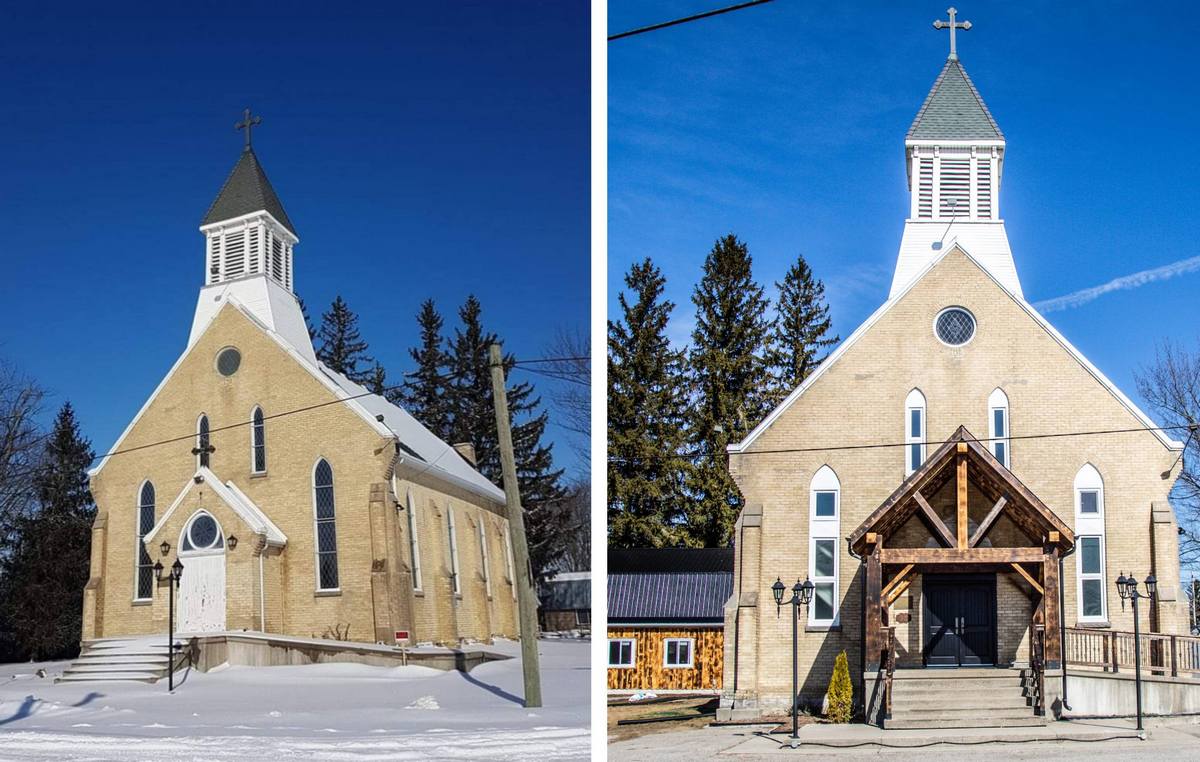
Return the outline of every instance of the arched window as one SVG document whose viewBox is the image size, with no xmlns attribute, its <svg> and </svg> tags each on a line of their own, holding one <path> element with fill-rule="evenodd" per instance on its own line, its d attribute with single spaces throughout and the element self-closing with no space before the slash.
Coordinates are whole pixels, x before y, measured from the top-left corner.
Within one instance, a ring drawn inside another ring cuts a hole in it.
<svg viewBox="0 0 1200 762">
<path fill-rule="evenodd" d="M 840 564 L 838 551 L 840 530 L 840 483 L 835 472 L 827 464 L 819 469 L 810 481 L 810 521 L 809 576 L 815 586 L 813 599 L 809 609 L 809 625 L 833 625 L 837 618 L 839 598 L 838 572 Z"/>
<path fill-rule="evenodd" d="M 209 467 L 210 463 L 210 455 L 209 451 L 210 443 L 210 430 L 208 418 L 205 414 L 201 414 L 197 422 L 196 451 L 198 467 Z"/>
<path fill-rule="evenodd" d="M 224 548 L 224 537 L 219 525 L 215 518 L 206 511 L 199 511 L 191 518 L 180 537 L 179 544 L 179 553 L 190 553 L 195 554 L 221 552 Z"/>
<path fill-rule="evenodd" d="M 332 469 L 326 460 L 320 458 L 315 465 L 313 474 L 315 518 L 316 552 L 318 590 L 337 590 L 339 585 L 338 572 L 334 488 Z"/>
<path fill-rule="evenodd" d="M 1009 405 L 1007 396 L 1001 389 L 997 388 L 991 394 L 988 401 L 989 417 L 989 442 L 991 451 L 998 461 L 1007 468 L 1011 468 L 1010 463 L 1010 456 Z"/>
<path fill-rule="evenodd" d="M 411 560 L 412 583 L 414 591 L 422 591 L 422 584 L 421 557 L 419 544 L 418 523 L 416 512 L 417 503 L 414 499 L 410 489 L 406 495 L 406 508 Z"/>
<path fill-rule="evenodd" d="M 261 407 L 256 406 L 252 413 L 251 437 L 252 451 L 252 472 L 257 473 L 265 473 L 267 469 L 264 416 Z"/>
<path fill-rule="evenodd" d="M 1107 622 L 1105 557 L 1104 496 L 1103 481 L 1099 471 L 1090 464 L 1086 464 L 1077 472 L 1074 482 L 1075 519 L 1076 537 L 1076 563 L 1079 607 L 1078 612 L 1080 621 Z"/>
<path fill-rule="evenodd" d="M 447 504 L 448 550 L 448 559 L 453 591 L 456 595 L 461 594 L 461 578 L 458 554 L 455 515 L 452 507 Z"/>
<path fill-rule="evenodd" d="M 137 526 L 136 579 L 136 600 L 149 600 L 153 594 L 154 575 L 151 558 L 145 547 L 143 540 L 146 534 L 153 528 L 155 521 L 155 490 L 153 485 L 148 479 L 141 486 L 138 497 Z"/>
<path fill-rule="evenodd" d="M 926 456 L 926 403 L 924 395 L 918 389 L 913 389 L 906 398 L 905 409 L 905 476 L 910 475 L 922 465 Z"/>
<path fill-rule="evenodd" d="M 479 519 L 478 529 L 481 557 L 482 572 L 485 583 L 485 587 L 488 598 L 491 598 L 492 594 L 491 578 L 489 568 L 489 555 L 484 516 L 481 512 Z"/>
</svg>

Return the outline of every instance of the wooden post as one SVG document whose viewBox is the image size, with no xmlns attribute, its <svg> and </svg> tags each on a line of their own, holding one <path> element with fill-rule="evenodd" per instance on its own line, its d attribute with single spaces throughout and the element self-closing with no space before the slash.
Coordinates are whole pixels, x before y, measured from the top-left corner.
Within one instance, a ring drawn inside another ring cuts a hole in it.
<svg viewBox="0 0 1200 762">
<path fill-rule="evenodd" d="M 1111 644 L 1110 649 L 1112 664 L 1112 672 L 1115 673 L 1119 672 L 1118 640 L 1115 632 L 1109 633 Z"/>
<path fill-rule="evenodd" d="M 957 448 L 958 455 L 957 472 L 957 515 L 956 519 L 957 539 L 957 548 L 962 549 L 968 548 L 968 499 L 967 464 L 966 456 L 967 448 L 966 442 L 959 442 Z"/>
<path fill-rule="evenodd" d="M 879 670 L 881 666 L 882 640 L 882 602 L 881 598 L 882 580 L 882 566 L 880 560 L 879 544 L 876 544 L 866 559 L 865 574 L 866 596 L 865 629 L 866 639 L 865 648 L 866 652 L 865 669 L 869 672 Z"/>
<path fill-rule="evenodd" d="M 489 349 L 492 388 L 504 487 L 514 561 L 514 572 L 517 591 L 524 688 L 524 707 L 542 707 L 537 634 L 536 603 L 523 512 L 520 500 L 508 409 L 501 349 L 499 344 L 493 343 Z"/>
<path fill-rule="evenodd" d="M 1061 640 L 1062 634 L 1060 624 L 1058 562 L 1058 549 L 1050 546 L 1045 554 L 1043 564 L 1043 595 L 1045 638 L 1045 665 L 1047 669 L 1061 669 Z"/>
<path fill-rule="evenodd" d="M 1171 667 L 1171 677 L 1178 677 L 1177 643 L 1177 635 L 1170 635 L 1169 640 L 1169 644 L 1171 651 L 1170 661 Z"/>
</svg>

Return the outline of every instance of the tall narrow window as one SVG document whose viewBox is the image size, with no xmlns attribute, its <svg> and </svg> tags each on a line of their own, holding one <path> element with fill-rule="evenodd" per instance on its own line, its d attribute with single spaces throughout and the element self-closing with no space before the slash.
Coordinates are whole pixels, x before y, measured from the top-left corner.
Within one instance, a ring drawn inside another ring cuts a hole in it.
<svg viewBox="0 0 1200 762">
<path fill-rule="evenodd" d="M 318 590 L 335 590 L 339 587 L 334 487 L 332 469 L 325 459 L 320 459 L 314 469 L 314 495 L 317 575 Z"/>
<path fill-rule="evenodd" d="M 254 473 L 264 473 L 267 469 L 264 416 L 261 407 L 255 407 L 252 416 L 252 467 Z"/>
<path fill-rule="evenodd" d="M 210 463 L 210 455 L 209 451 L 210 443 L 210 429 L 207 415 L 201 414 L 197 423 L 196 449 L 197 461 L 197 467 L 209 467 Z"/>
<path fill-rule="evenodd" d="M 510 528 L 506 522 L 504 529 L 503 537 L 506 562 L 512 595 L 514 601 L 517 597 L 517 585 L 515 577 L 515 573 L 514 558 L 512 546 Z"/>
<path fill-rule="evenodd" d="M 1011 468 L 1009 459 L 1010 455 L 1009 408 L 1007 395 L 998 388 L 991 393 L 988 401 L 989 413 L 989 442 L 993 454 L 999 462 L 1007 468 Z"/>
<path fill-rule="evenodd" d="M 448 505 L 447 510 L 448 544 L 448 554 L 449 570 L 451 575 L 452 589 L 455 594 L 461 594 L 461 584 L 458 555 L 456 526 L 453 509 Z"/>
<path fill-rule="evenodd" d="M 905 410 L 905 476 L 910 475 L 920 467 L 926 458 L 926 434 L 925 429 L 926 403 L 923 394 L 918 390 L 914 389 L 909 394 L 906 400 Z"/>
<path fill-rule="evenodd" d="M 1103 480 L 1098 470 L 1090 464 L 1085 464 L 1077 473 L 1074 481 L 1075 503 L 1075 522 L 1077 549 L 1075 556 L 1078 591 L 1078 614 L 1080 621 L 1107 622 L 1105 558 L 1105 528 Z"/>
<path fill-rule="evenodd" d="M 422 591 L 422 578 L 417 518 L 416 513 L 416 503 L 410 490 L 406 495 L 407 524 L 408 528 L 410 551 L 412 580 L 413 590 Z"/>
<path fill-rule="evenodd" d="M 485 583 L 486 594 L 490 598 L 492 595 L 491 581 L 489 567 L 489 555 L 484 516 L 480 514 L 479 521 L 479 538 L 481 557 L 482 572 Z"/>
<path fill-rule="evenodd" d="M 151 598 L 153 594 L 154 575 L 150 556 L 144 545 L 143 538 L 153 528 L 155 521 L 155 490 L 151 481 L 144 481 L 139 492 L 137 519 L 136 588 L 136 600 L 146 600 Z"/>
<path fill-rule="evenodd" d="M 809 623 L 815 625 L 833 625 L 837 617 L 839 596 L 838 573 L 838 550 L 840 531 L 840 483 L 835 472 L 827 464 L 817 471 L 810 483 L 809 533 L 810 537 L 809 576 L 815 586 L 813 599 L 809 609 Z"/>
</svg>

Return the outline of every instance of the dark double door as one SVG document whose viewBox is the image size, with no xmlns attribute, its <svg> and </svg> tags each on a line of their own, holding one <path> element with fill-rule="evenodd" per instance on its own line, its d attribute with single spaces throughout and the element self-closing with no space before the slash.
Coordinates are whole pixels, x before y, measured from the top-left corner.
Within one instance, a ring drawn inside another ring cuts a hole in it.
<svg viewBox="0 0 1200 762">
<path fill-rule="evenodd" d="M 996 592 L 994 576 L 940 576 L 926 575 L 923 580 L 922 594 L 924 610 L 924 663 L 929 667 L 989 666 L 996 663 Z"/>
</svg>

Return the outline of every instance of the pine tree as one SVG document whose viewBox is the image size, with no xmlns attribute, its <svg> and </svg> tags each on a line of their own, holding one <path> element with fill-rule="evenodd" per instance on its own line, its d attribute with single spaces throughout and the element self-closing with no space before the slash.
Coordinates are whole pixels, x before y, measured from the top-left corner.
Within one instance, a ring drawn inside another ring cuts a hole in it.
<svg viewBox="0 0 1200 762">
<path fill-rule="evenodd" d="M 94 459 L 90 444 L 81 434 L 71 404 L 65 403 L 58 413 L 46 445 L 44 458 L 34 479 L 38 498 L 36 510 L 18 520 L 17 542 L 0 564 L 0 605 L 7 628 L 19 651 L 31 659 L 40 660 L 69 657 L 77 653 L 81 635 L 82 593 L 89 576 L 91 526 L 96 510 L 88 486 L 87 468 Z"/>
<path fill-rule="evenodd" d="M 409 354 L 416 363 L 418 369 L 404 380 L 401 398 L 407 410 L 432 432 L 444 440 L 451 437 L 451 421 L 446 380 L 449 358 L 445 349 L 442 331 L 444 323 L 431 298 L 421 304 L 417 319 L 420 330 L 420 345 L 409 350 Z"/>
<path fill-rule="evenodd" d="M 507 395 L 520 496 L 525 513 L 526 530 L 535 574 L 541 575 L 552 565 L 567 544 L 559 538 L 570 529 L 559 521 L 566 492 L 561 482 L 562 470 L 553 468 L 552 446 L 541 442 L 549 418 L 530 383 L 509 380 Z M 499 338 L 483 329 L 480 302 L 470 295 L 459 312 L 461 324 L 451 343 L 449 365 L 452 377 L 449 386 L 452 442 L 469 442 L 474 446 L 479 471 L 492 482 L 503 485 L 487 348 Z M 512 355 L 505 355 L 503 362 L 507 379 L 515 365 Z"/>
<path fill-rule="evenodd" d="M 831 326 L 828 307 L 824 302 L 824 284 L 815 277 L 802 254 L 788 271 L 782 281 L 775 284 L 778 291 L 777 314 L 774 324 L 768 358 L 775 386 L 770 395 L 772 407 L 778 403 L 805 380 L 824 358 L 824 349 L 839 342 L 839 337 L 826 338 Z"/>
<path fill-rule="evenodd" d="M 370 381 L 372 371 L 368 369 L 375 361 L 367 354 L 368 344 L 361 337 L 357 324 L 358 316 L 350 310 L 339 294 L 333 302 L 329 311 L 323 314 L 322 321 L 317 337 L 321 341 L 316 353 L 318 360 L 331 370 L 342 374 L 356 383 L 364 384 Z"/>
<path fill-rule="evenodd" d="M 685 518 L 683 484 L 686 465 L 681 453 L 685 446 L 684 420 L 686 400 L 685 353 L 672 348 L 665 332 L 675 304 L 662 298 L 666 280 L 649 258 L 631 267 L 624 280 L 634 299 L 632 306 L 626 293 L 618 295 L 622 319 L 608 322 L 608 538 L 610 547 L 658 547 L 679 545 Z"/>
<path fill-rule="evenodd" d="M 388 386 L 386 369 L 376 360 L 363 385 L 372 393 L 390 399 L 393 395 Z"/>
<path fill-rule="evenodd" d="M 751 256 L 746 245 L 730 234 L 716 241 L 705 262 L 701 281 L 697 285 L 692 298 L 697 310 L 689 359 L 693 392 L 688 427 L 694 458 L 687 487 L 692 499 L 688 521 L 692 543 L 709 547 L 721 547 L 728 544 L 743 500 L 727 469 L 726 445 L 739 440 L 768 412 L 768 370 L 764 356 L 770 325 L 764 316 L 768 305 L 762 287 L 753 280 Z"/>
<path fill-rule="evenodd" d="M 301 312 L 310 340 L 310 341 L 315 340 L 317 334 L 315 330 L 313 329 L 311 320 L 307 311 L 306 304 L 302 297 L 297 296 L 297 300 L 299 304 Z"/>
</svg>

